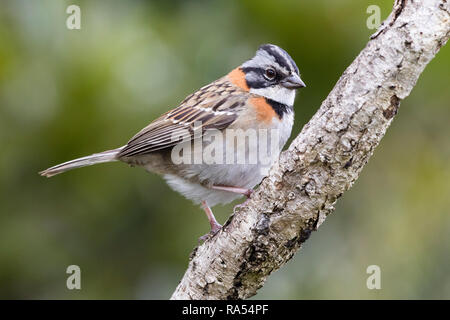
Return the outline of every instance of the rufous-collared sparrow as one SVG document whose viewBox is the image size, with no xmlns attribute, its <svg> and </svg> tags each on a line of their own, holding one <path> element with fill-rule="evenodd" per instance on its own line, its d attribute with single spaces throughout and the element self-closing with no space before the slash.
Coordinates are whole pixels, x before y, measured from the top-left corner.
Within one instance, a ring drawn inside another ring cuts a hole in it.
<svg viewBox="0 0 450 320">
<path fill-rule="evenodd" d="M 243 195 L 250 196 L 252 190 L 264 177 L 263 163 L 256 154 L 255 161 L 239 162 L 234 155 L 243 148 L 244 159 L 252 157 L 254 153 L 260 151 L 262 144 L 266 144 L 265 149 L 277 146 L 271 150 L 269 163 L 265 163 L 266 167 L 271 165 L 278 156 L 291 133 L 294 116 L 293 105 L 297 88 L 305 87 L 295 63 L 286 51 L 275 45 L 266 44 L 259 47 L 255 56 L 223 77 L 201 88 L 184 99 L 179 106 L 156 119 L 134 136 L 125 146 L 66 162 L 40 172 L 42 176 L 50 177 L 69 170 L 104 162 L 121 161 L 133 166 L 140 166 L 151 172 L 161 174 L 172 188 L 197 203 L 201 203 L 211 225 L 211 234 L 215 233 L 221 228 L 209 206 L 228 203 Z M 205 148 L 212 143 L 212 139 L 206 139 L 207 133 L 213 131 L 223 133 L 224 139 L 218 145 L 224 149 L 213 151 L 215 158 L 224 161 L 194 161 L 185 148 L 180 152 L 179 145 L 192 146 L 201 141 L 200 146 Z M 271 134 L 261 135 L 261 130 L 276 131 L 276 141 L 266 137 Z M 257 135 L 249 135 L 239 143 L 235 141 L 253 129 Z M 178 147 L 177 154 L 188 161 L 174 161 L 174 151 Z M 231 161 L 224 156 L 231 154 Z M 261 142 L 263 135 L 267 139 Z"/>
</svg>

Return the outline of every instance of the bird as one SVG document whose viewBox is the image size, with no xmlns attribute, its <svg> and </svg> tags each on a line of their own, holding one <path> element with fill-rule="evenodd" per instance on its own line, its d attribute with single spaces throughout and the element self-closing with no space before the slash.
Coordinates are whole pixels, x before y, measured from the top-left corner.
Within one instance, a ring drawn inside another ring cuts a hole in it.
<svg viewBox="0 0 450 320">
<path fill-rule="evenodd" d="M 306 87 L 295 62 L 287 52 L 279 46 L 271 44 L 262 44 L 253 57 L 232 70 L 226 75 L 201 88 L 188 96 L 176 107 L 160 116 L 140 131 L 121 147 L 83 157 L 59 164 L 38 173 L 43 176 L 50 177 L 77 168 L 108 162 L 120 161 L 132 166 L 142 167 L 149 171 L 163 176 L 170 187 L 203 208 L 210 224 L 211 231 L 198 239 L 205 240 L 219 231 L 222 227 L 217 221 L 211 209 L 215 205 L 228 203 L 242 196 L 250 197 L 254 187 L 258 185 L 267 174 L 267 169 L 275 162 L 291 134 L 294 121 L 294 103 L 297 89 Z M 218 161 L 195 161 L 195 156 L 213 145 L 217 148 L 211 153 Z M 256 155 L 262 147 L 269 148 L 268 160 Z M 235 161 L 239 150 L 243 155 L 243 160 L 252 157 L 257 161 Z M 201 146 L 200 151 L 188 148 L 193 146 Z M 267 130 L 276 133 L 268 138 Z M 248 140 L 243 139 L 239 140 L 244 135 Z M 216 138 L 222 134 L 222 139 Z"/>
</svg>

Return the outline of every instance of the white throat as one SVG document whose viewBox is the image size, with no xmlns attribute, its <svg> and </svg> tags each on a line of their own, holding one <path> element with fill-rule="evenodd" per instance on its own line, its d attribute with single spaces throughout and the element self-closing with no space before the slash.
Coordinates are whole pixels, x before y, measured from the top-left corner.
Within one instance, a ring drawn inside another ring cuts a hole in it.
<svg viewBox="0 0 450 320">
<path fill-rule="evenodd" d="M 295 98 L 296 91 L 291 89 L 286 88 L 280 85 L 273 86 L 264 88 L 256 88 L 258 89 L 250 88 L 250 92 L 267 98 L 275 101 L 279 103 L 284 104 L 289 106 L 293 106 Z"/>
</svg>

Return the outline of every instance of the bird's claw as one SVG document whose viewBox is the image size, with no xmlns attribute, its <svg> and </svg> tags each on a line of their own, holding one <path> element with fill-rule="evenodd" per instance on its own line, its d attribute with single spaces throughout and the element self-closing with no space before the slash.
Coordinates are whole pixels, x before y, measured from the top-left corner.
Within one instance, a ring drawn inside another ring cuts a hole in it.
<svg viewBox="0 0 450 320">
<path fill-rule="evenodd" d="M 213 226 L 212 225 L 211 231 L 208 233 L 200 237 L 199 236 L 198 243 L 200 244 L 208 240 L 218 233 L 222 228 L 222 225 L 218 224 L 217 224 Z"/>
</svg>

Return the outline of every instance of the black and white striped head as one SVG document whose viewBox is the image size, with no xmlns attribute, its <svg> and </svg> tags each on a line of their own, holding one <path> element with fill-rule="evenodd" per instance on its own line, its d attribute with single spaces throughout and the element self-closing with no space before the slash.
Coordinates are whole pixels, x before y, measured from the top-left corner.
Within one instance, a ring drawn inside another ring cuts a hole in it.
<svg viewBox="0 0 450 320">
<path fill-rule="evenodd" d="M 304 83 L 301 79 L 297 65 L 287 52 L 276 45 L 269 44 L 265 44 L 260 46 L 253 58 L 242 64 L 241 68 L 245 75 L 246 81 L 251 93 L 254 93 L 288 106 L 293 106 L 295 98 L 296 89 L 305 87 Z"/>
</svg>

